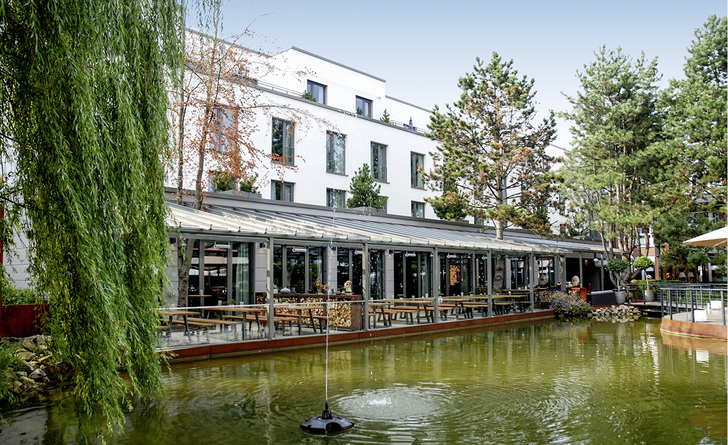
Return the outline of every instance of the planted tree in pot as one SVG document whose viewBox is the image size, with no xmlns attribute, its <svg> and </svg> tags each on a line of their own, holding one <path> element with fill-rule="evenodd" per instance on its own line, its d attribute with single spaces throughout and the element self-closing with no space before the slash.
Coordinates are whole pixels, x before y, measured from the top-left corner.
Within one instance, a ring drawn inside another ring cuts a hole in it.
<svg viewBox="0 0 728 445">
<path fill-rule="evenodd" d="M 617 304 L 622 304 L 625 302 L 626 292 L 622 290 L 621 281 L 622 276 L 622 272 L 629 267 L 629 262 L 620 258 L 611 258 L 607 263 L 604 268 L 611 272 L 616 279 L 617 290 L 615 292 L 615 296 Z"/>
<path fill-rule="evenodd" d="M 649 268 L 654 266 L 653 261 L 649 258 L 645 256 L 641 256 L 634 260 L 633 265 L 634 268 L 643 271 Z M 654 301 L 654 290 L 650 289 L 649 282 L 649 275 L 646 275 L 646 288 L 644 291 L 644 302 Z"/>
</svg>

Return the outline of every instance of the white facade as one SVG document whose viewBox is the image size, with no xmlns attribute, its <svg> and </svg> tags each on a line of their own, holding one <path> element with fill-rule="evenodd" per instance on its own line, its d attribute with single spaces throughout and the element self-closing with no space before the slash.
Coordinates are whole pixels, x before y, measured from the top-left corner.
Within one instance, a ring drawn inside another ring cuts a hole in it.
<svg viewBox="0 0 728 445">
<path fill-rule="evenodd" d="M 387 197 L 386 213 L 412 217 L 413 202 L 425 212 L 419 216 L 436 219 L 433 209 L 425 203 L 425 197 L 435 195 L 421 184 L 412 185 L 412 160 L 413 152 L 422 161 L 424 172 L 432 168 L 431 152 L 436 151 L 436 143 L 424 135 L 431 113 L 423 108 L 386 96 L 386 81 L 297 48 L 292 48 L 272 56 L 252 52 L 249 57 L 260 58 L 261 62 L 249 75 L 256 89 L 256 111 L 252 123 L 255 129 L 250 138 L 256 149 L 267 154 L 272 154 L 273 122 L 278 119 L 294 123 L 293 140 L 293 168 L 280 169 L 268 162 L 256 164 L 258 178 L 255 184 L 264 199 L 274 199 L 272 181 L 281 182 L 289 191 L 292 186 L 292 200 L 297 203 L 326 206 L 332 204 L 327 198 L 327 188 L 348 198 L 352 177 L 364 163 L 372 167 L 372 144 L 385 147 L 386 176 L 377 181 L 381 188 L 381 195 Z M 340 172 L 327 172 L 327 138 L 329 132 L 345 135 L 343 167 Z M 309 81 L 325 87 L 325 103 L 317 103 L 302 97 Z M 357 97 L 366 102 L 371 112 L 371 118 L 357 113 Z M 391 121 L 386 123 L 379 120 L 386 109 Z M 206 170 L 213 171 L 214 163 L 208 162 Z M 186 180 L 186 188 L 192 186 Z"/>
</svg>

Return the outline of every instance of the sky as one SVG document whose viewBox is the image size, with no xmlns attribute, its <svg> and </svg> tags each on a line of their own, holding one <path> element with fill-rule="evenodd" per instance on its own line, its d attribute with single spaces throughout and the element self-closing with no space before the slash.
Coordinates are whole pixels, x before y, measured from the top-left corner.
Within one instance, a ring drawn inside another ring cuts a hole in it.
<svg viewBox="0 0 728 445">
<path fill-rule="evenodd" d="M 595 59 L 594 52 L 603 46 L 615 50 L 619 48 L 634 60 L 644 53 L 648 61 L 657 58 L 662 87 L 666 86 L 669 79 L 682 78 L 687 49 L 694 39 L 694 31 L 702 26 L 710 15 L 726 16 L 728 7 L 725 0 L 622 0 L 600 1 L 535 0 L 507 1 L 503 0 L 393 1 L 368 0 L 364 2 L 300 0 L 253 1 L 223 0 L 223 36 L 238 35 L 248 28 L 256 35 L 240 44 L 272 54 L 294 46 L 386 80 L 386 95 L 429 109 L 456 101 L 460 93 L 457 82 L 460 77 L 471 71 L 477 57 L 487 63 L 495 51 L 505 60 L 512 60 L 519 74 L 535 80 L 537 109 L 543 118 L 549 110 L 570 111 L 571 105 L 564 95 L 575 96 L 579 88 L 577 73 Z M 569 122 L 558 118 L 555 146 L 568 149 L 570 143 Z"/>
</svg>

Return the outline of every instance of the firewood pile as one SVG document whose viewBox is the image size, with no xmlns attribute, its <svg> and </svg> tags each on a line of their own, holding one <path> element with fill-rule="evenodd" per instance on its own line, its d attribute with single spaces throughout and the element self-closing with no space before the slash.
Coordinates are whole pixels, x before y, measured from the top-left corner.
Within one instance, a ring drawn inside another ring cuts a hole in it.
<svg viewBox="0 0 728 445">
<path fill-rule="evenodd" d="M 351 328 L 351 304 L 345 303 L 329 303 L 329 325 L 334 327 Z M 324 303 L 320 305 L 314 305 L 312 309 L 312 314 L 314 317 L 327 315 Z M 299 302 L 310 304 L 323 303 L 324 297 L 302 297 Z M 281 308 L 276 311 L 281 314 L 298 316 L 297 310 L 286 308 Z M 294 304 L 298 302 L 298 298 L 280 298 L 278 302 Z M 305 311 L 302 320 L 305 325 L 310 326 L 311 322 Z M 307 308 L 307 305 L 302 305 L 301 308 Z"/>
</svg>

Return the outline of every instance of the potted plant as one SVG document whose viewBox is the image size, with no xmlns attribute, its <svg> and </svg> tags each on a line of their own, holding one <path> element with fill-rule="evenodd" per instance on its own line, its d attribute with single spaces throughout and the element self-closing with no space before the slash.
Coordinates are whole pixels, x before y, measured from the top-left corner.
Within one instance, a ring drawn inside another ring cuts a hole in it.
<svg viewBox="0 0 728 445">
<path fill-rule="evenodd" d="M 622 290 L 621 281 L 621 273 L 629 267 L 629 262 L 620 258 L 611 258 L 607 263 L 604 268 L 615 274 L 617 282 L 617 289 L 615 293 L 616 304 L 622 304 L 625 302 L 626 292 Z"/>
<path fill-rule="evenodd" d="M 645 256 L 641 256 L 634 260 L 633 265 L 634 268 L 643 271 L 651 267 L 655 267 L 653 261 L 649 258 Z M 649 280 L 649 275 L 646 275 L 646 288 L 644 291 L 644 302 L 654 301 L 654 290 L 650 289 Z"/>
</svg>

